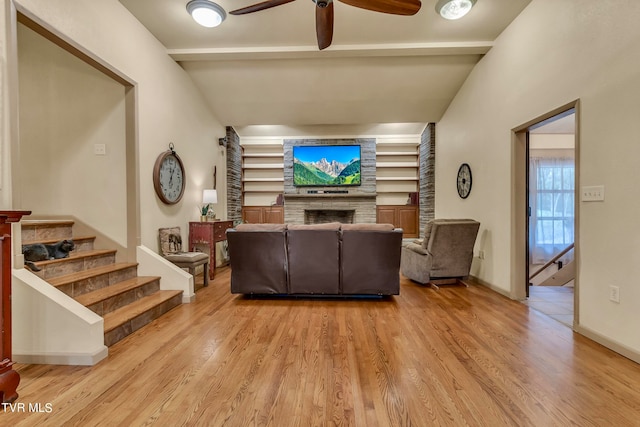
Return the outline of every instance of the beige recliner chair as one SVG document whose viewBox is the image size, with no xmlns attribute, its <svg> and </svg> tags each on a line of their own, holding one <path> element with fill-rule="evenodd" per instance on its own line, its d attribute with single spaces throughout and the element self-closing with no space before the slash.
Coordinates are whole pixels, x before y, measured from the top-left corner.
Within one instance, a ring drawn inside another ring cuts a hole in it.
<svg viewBox="0 0 640 427">
<path fill-rule="evenodd" d="M 438 290 L 438 285 L 447 284 L 461 284 L 469 286 L 463 281 L 469 274 L 473 257 L 473 250 L 480 223 L 470 219 L 433 219 L 426 224 L 424 238 L 420 241 L 416 241 L 403 245 L 401 259 L 401 271 L 403 275 L 412 280 L 422 284 L 429 284 Z"/>
</svg>

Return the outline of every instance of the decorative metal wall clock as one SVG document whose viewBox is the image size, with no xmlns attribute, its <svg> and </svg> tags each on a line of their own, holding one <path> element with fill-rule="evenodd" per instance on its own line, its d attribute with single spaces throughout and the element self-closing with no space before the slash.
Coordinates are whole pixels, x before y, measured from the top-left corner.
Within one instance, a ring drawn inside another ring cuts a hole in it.
<svg viewBox="0 0 640 427">
<path fill-rule="evenodd" d="M 153 171 L 153 179 L 155 191 L 163 203 L 171 205 L 179 202 L 184 194 L 185 186 L 185 170 L 182 162 L 180 158 L 174 150 L 174 143 L 169 143 L 169 149 L 159 155 L 155 163 Z"/>
<path fill-rule="evenodd" d="M 472 185 L 472 175 L 470 167 L 467 163 L 463 163 L 459 168 L 457 176 L 457 189 L 458 193 L 461 198 L 466 199 L 469 195 L 471 191 Z"/>
</svg>

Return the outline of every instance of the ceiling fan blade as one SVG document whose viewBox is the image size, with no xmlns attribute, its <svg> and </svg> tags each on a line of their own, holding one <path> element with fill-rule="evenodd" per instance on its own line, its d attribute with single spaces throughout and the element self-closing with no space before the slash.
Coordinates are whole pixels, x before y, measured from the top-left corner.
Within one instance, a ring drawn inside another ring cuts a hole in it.
<svg viewBox="0 0 640 427">
<path fill-rule="evenodd" d="M 263 10 L 284 4 L 294 1 L 295 0 L 269 0 L 229 12 L 230 14 L 235 15 L 239 15 L 246 14 Z"/>
<path fill-rule="evenodd" d="M 322 50 L 331 45 L 333 36 L 334 16 L 334 8 L 333 1 L 329 1 L 325 6 L 319 5 L 316 6 L 316 28 L 318 47 L 321 51 Z"/>
<path fill-rule="evenodd" d="M 352 6 L 368 10 L 384 13 L 400 15 L 414 15 L 421 9 L 421 0 L 340 0 L 342 2 Z"/>
</svg>

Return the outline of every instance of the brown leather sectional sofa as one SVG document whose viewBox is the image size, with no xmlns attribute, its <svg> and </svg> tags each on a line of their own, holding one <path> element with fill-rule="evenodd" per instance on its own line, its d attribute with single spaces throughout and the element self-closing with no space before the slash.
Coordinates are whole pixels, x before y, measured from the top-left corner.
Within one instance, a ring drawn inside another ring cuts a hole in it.
<svg viewBox="0 0 640 427">
<path fill-rule="evenodd" d="M 396 229 L 390 224 L 350 224 L 328 223 L 312 225 L 254 224 L 243 224 L 227 231 L 227 236 L 231 265 L 231 292 L 243 294 L 355 296 L 360 295 L 399 295 L 399 272 L 402 241 L 402 229 Z"/>
</svg>

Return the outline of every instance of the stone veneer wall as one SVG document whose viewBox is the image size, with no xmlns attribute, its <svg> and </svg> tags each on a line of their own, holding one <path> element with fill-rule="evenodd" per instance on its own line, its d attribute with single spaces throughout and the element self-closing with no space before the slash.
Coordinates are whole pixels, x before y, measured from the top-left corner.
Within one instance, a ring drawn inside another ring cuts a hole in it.
<svg viewBox="0 0 640 427">
<path fill-rule="evenodd" d="M 350 197 L 338 194 L 339 195 L 295 195 L 285 196 L 285 223 L 292 224 L 305 224 L 305 210 L 334 210 L 355 211 L 353 218 L 353 223 L 376 223 L 376 196 L 358 196 Z"/>
<path fill-rule="evenodd" d="M 239 222 L 242 220 L 242 148 L 240 145 L 240 139 L 238 135 L 232 127 L 227 126 L 226 130 L 227 148 L 226 146 L 227 162 L 227 219 Z"/>
<path fill-rule="evenodd" d="M 283 141 L 284 157 L 284 186 L 285 208 L 285 223 L 304 224 L 304 209 L 322 210 L 355 210 L 354 222 L 363 223 L 376 223 L 376 141 L 372 138 L 356 138 L 354 139 L 291 139 Z M 361 185 L 350 187 L 297 187 L 293 185 L 293 149 L 294 145 L 361 145 Z M 348 193 L 336 194 L 309 194 L 308 190 L 341 191 L 348 191 Z"/>
<path fill-rule="evenodd" d="M 427 221 L 434 218 L 435 210 L 435 178 L 436 144 L 435 123 L 429 123 L 426 127 L 421 136 L 421 141 L 419 151 L 419 157 L 420 161 L 419 166 L 419 202 L 420 236 L 424 237 L 424 231 Z"/>
</svg>

